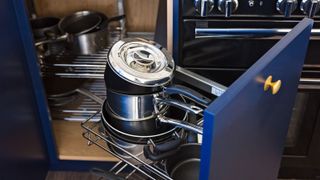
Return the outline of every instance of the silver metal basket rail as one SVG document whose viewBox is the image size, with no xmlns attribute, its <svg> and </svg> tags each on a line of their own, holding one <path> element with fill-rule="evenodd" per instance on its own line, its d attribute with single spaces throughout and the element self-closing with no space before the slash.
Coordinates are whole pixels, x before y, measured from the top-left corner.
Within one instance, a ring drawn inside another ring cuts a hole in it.
<svg viewBox="0 0 320 180">
<path fill-rule="evenodd" d="M 155 164 L 150 165 L 124 149 L 118 145 L 112 142 L 108 136 L 104 133 L 102 133 L 99 129 L 101 121 L 96 122 L 92 122 L 92 119 L 100 118 L 100 111 L 98 111 L 80 124 L 84 130 L 83 137 L 88 140 L 88 144 L 89 146 L 93 144 L 99 147 L 105 151 L 116 157 L 120 160 L 114 167 L 109 170 L 109 172 L 113 172 L 114 174 L 118 174 L 122 172 L 127 172 L 128 169 L 133 169 L 131 172 L 127 173 L 126 179 L 132 179 L 133 174 L 139 174 L 139 175 L 149 179 L 156 180 L 160 179 L 167 180 L 172 180 L 166 172 Z M 106 142 L 110 145 L 120 150 L 128 156 L 129 156 L 135 161 L 141 165 L 135 165 L 131 162 L 123 158 L 110 150 Z"/>
<path fill-rule="evenodd" d="M 49 96 L 49 103 L 52 119 L 57 120 L 79 121 L 83 121 L 90 117 L 93 114 L 101 109 L 101 105 L 90 98 L 82 95 L 76 92 L 72 95 L 65 97 L 70 99 L 70 101 L 65 104 L 57 106 L 52 100 L 53 99 L 54 100 L 55 98 L 50 98 Z M 92 80 L 87 80 L 81 87 L 81 88 L 86 89 L 93 93 L 102 99 L 106 99 L 106 91 L 104 81 L 99 79 L 94 79 Z M 90 120 L 92 121 L 98 121 L 101 119 L 97 117 L 98 118 L 92 119 Z"/>
<path fill-rule="evenodd" d="M 59 54 L 52 58 L 56 59 L 56 60 L 48 62 L 44 59 L 40 65 L 41 69 L 41 75 L 45 77 L 52 77 L 54 76 L 64 78 L 73 78 L 96 79 L 103 79 L 105 67 L 107 62 L 107 55 L 110 48 L 113 43 L 120 39 L 120 33 L 115 31 L 110 33 L 110 46 L 106 48 L 95 54 L 85 55 L 74 55 L 67 51 L 63 51 Z M 152 40 L 153 40 L 154 33 L 142 32 L 127 32 L 127 36 L 132 38 L 137 37 L 141 37 Z M 67 61 L 69 63 L 63 63 Z"/>
<path fill-rule="evenodd" d="M 69 57 L 73 59 L 72 63 L 43 63 L 41 66 L 42 71 L 41 75 L 44 76 L 50 77 L 52 76 L 56 76 L 64 78 L 78 78 L 99 79 L 103 79 L 104 73 L 105 68 L 107 60 L 107 53 L 104 52 L 100 54 L 96 54 L 88 56 L 76 56 L 75 58 Z M 69 58 L 66 56 L 62 58 Z M 105 49 L 106 52 L 109 49 Z"/>
</svg>

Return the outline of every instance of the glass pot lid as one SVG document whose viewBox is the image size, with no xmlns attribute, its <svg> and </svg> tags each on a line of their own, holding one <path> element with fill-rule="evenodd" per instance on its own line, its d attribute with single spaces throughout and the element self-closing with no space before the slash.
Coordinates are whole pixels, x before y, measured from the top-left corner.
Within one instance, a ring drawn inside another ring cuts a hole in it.
<svg viewBox="0 0 320 180">
<path fill-rule="evenodd" d="M 113 71 L 115 73 L 120 77 L 125 80 L 136 85 L 142 86 L 151 87 L 159 86 L 167 84 L 172 78 L 175 65 L 172 57 L 168 53 L 166 49 L 161 47 L 160 45 L 152 41 L 147 40 L 139 38 L 127 38 L 117 41 L 111 48 L 108 55 L 108 64 Z"/>
</svg>

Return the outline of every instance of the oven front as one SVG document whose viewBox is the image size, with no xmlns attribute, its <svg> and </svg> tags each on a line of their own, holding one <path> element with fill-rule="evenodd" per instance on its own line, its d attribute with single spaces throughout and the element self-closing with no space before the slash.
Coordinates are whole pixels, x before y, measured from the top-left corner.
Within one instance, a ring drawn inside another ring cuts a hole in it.
<svg viewBox="0 0 320 180">
<path fill-rule="evenodd" d="M 174 57 L 179 65 L 224 85 L 229 86 L 238 78 L 253 64 L 300 21 L 304 18 L 304 14 L 298 10 L 294 11 L 290 17 L 285 17 L 276 11 L 276 1 L 262 1 L 266 3 L 262 6 L 255 5 L 255 8 L 248 8 L 249 1 L 239 1 L 239 7 L 231 16 L 226 18 L 216 7 L 208 14 L 204 16 L 199 14 L 195 6 L 188 1 L 181 1 L 175 5 L 175 10 L 179 9 L 174 26 Z M 315 20 L 309 45 L 308 51 L 302 73 L 295 105 L 292 111 L 291 123 L 289 127 L 282 163 L 282 167 L 279 174 L 280 177 L 293 178 L 312 178 L 316 176 L 320 176 L 320 156 L 315 154 L 320 152 L 320 146 L 315 143 L 320 133 L 319 121 L 320 103 L 320 58 L 319 54 L 320 44 L 320 16 L 317 15 L 312 18 Z"/>
</svg>

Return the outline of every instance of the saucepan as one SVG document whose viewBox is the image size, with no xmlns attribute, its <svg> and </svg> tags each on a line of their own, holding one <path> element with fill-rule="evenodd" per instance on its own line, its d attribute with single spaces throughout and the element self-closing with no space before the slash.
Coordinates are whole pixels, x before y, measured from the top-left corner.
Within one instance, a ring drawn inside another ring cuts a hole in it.
<svg viewBox="0 0 320 180">
<path fill-rule="evenodd" d="M 58 27 L 58 22 L 59 24 L 60 19 L 55 17 L 39 17 L 41 18 L 31 19 L 30 23 L 32 28 L 32 29 L 34 37 L 36 40 L 41 39 L 46 39 L 48 35 L 48 34 L 52 33 L 56 34 L 60 34 L 60 31 Z"/>
<path fill-rule="evenodd" d="M 173 133 L 172 129 L 166 132 L 159 134 L 155 133 L 154 136 L 148 134 L 139 136 L 134 136 L 135 133 L 129 134 L 124 134 L 120 132 L 117 128 L 122 129 L 118 127 L 110 130 L 110 125 L 107 123 L 116 120 L 111 117 L 107 115 L 110 114 L 105 112 L 105 108 L 102 108 L 102 127 L 103 131 L 102 132 L 107 134 L 110 140 L 117 144 L 119 146 L 132 154 L 136 155 L 143 159 L 146 163 L 152 163 L 156 161 L 150 161 L 144 157 L 144 146 L 148 144 L 150 139 L 152 139 L 154 147 L 153 149 L 159 152 L 163 152 L 170 151 L 174 149 L 180 145 L 187 137 L 187 133 L 181 129 L 180 130 L 175 128 Z M 163 114 L 177 118 L 181 118 L 182 120 L 186 120 L 188 116 L 186 112 L 174 107 L 170 109 Z M 77 93 L 78 92 L 88 97 L 104 106 L 105 105 L 105 101 L 98 97 L 96 95 L 85 89 L 77 89 Z M 111 150 L 127 160 L 132 161 L 133 164 L 138 162 L 131 160 L 133 159 L 120 150 L 113 146 L 109 146 Z M 147 131 L 149 130 L 147 126 Z"/>
<path fill-rule="evenodd" d="M 65 79 L 58 77 L 43 77 L 43 80 L 46 92 L 50 100 L 55 99 L 69 95 L 75 92 L 73 91 L 80 86 L 85 81 L 82 79 Z M 32 19 L 30 22 L 32 28 L 33 34 L 35 40 L 49 40 L 58 36 L 62 34 L 58 27 L 58 23 L 60 22 L 60 19 L 55 17 L 39 17 L 41 18 Z M 65 42 L 61 41 L 57 41 L 39 46 L 37 46 L 37 51 L 39 59 L 40 64 L 47 63 L 54 63 L 58 62 L 69 63 L 72 61 L 70 58 L 65 58 L 61 59 L 54 56 L 59 53 L 65 49 Z"/>
<path fill-rule="evenodd" d="M 171 134 L 175 131 L 177 127 L 193 131 L 198 133 L 202 133 L 202 128 L 189 123 L 183 120 L 183 116 L 177 117 L 172 116 L 179 111 L 175 110 L 178 109 L 186 113 L 201 114 L 204 108 L 198 105 L 187 103 L 180 97 L 186 97 L 201 105 L 206 106 L 212 101 L 192 89 L 182 86 L 173 84 L 172 80 L 175 68 L 174 61 L 164 47 L 152 41 L 139 38 L 126 38 L 115 43 L 111 48 L 108 54 L 106 70 L 105 71 L 105 81 L 107 89 L 107 99 L 103 106 L 102 112 L 103 118 L 108 128 L 129 139 L 145 139 L 146 141 L 151 138 L 156 139 L 167 134 Z"/>
<path fill-rule="evenodd" d="M 117 16 L 109 18 L 102 13 L 93 11 L 79 11 L 65 17 L 60 21 L 58 26 L 63 35 L 58 35 L 52 39 L 41 41 L 36 42 L 36 46 L 49 43 L 60 41 L 67 41 L 67 48 L 71 50 L 75 54 L 94 54 L 107 47 L 109 34 L 108 28 L 108 24 L 113 21 L 117 21 L 125 18 L 125 15 Z"/>
</svg>

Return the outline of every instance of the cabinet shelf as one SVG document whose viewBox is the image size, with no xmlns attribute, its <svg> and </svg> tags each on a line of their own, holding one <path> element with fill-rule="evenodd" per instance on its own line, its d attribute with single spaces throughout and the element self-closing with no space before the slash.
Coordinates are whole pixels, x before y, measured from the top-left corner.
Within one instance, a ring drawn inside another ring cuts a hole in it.
<svg viewBox="0 0 320 180">
<path fill-rule="evenodd" d="M 57 149 L 58 153 L 58 158 L 61 160 L 73 160 L 96 161 L 102 161 L 115 162 L 119 160 L 100 148 L 93 146 L 88 146 L 87 140 L 83 138 L 82 134 L 83 130 L 80 125 L 80 122 L 67 121 L 63 120 L 53 120 L 52 122 L 54 135 L 56 142 Z"/>
</svg>

